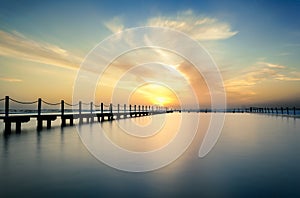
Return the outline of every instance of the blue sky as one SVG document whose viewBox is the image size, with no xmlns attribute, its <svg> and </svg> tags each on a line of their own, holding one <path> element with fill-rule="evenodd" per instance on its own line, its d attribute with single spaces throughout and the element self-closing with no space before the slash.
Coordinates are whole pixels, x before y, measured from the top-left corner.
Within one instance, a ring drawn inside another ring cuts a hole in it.
<svg viewBox="0 0 300 198">
<path fill-rule="evenodd" d="M 30 96 L 19 96 L 14 90 L 22 89 L 26 86 L 37 83 L 46 86 L 48 81 L 66 81 L 63 89 L 57 93 L 65 97 L 70 98 L 71 91 L 72 83 L 76 75 L 76 68 L 88 52 L 101 41 L 113 33 L 116 29 L 123 30 L 127 28 L 148 25 L 165 24 L 166 21 L 181 22 L 186 22 L 192 30 L 185 32 L 205 46 L 216 62 L 222 72 L 229 102 L 233 104 L 270 103 L 283 103 L 288 102 L 292 104 L 299 102 L 300 68 L 299 62 L 300 44 L 300 1 L 180 1 L 59 1 L 10 1 L 1 1 L 0 14 L 0 45 L 3 49 L 0 54 L 1 74 L 1 96 L 12 95 L 18 98 L 23 97 L 30 100 Z M 9 43 L 9 38 L 16 42 L 26 42 L 22 47 Z M 201 26 L 193 27 L 197 20 L 208 20 Z M 40 91 L 38 87 L 32 90 L 31 96 L 38 96 Z M 51 57 L 43 53 L 43 49 L 50 50 Z M 48 89 L 57 92 L 56 88 L 49 85 Z M 279 94 L 272 90 L 273 85 L 277 87 Z M 41 71 L 45 73 L 46 77 L 40 77 Z M 166 25 L 170 28 L 178 28 L 174 25 Z M 63 57 L 56 58 L 56 52 Z M 212 32 L 213 28 L 217 31 L 216 35 Z M 33 70 L 38 71 L 38 74 L 34 74 Z M 185 29 L 177 29 L 184 32 Z M 49 76 L 49 72 L 55 74 Z M 203 33 L 207 30 L 207 34 Z"/>
</svg>

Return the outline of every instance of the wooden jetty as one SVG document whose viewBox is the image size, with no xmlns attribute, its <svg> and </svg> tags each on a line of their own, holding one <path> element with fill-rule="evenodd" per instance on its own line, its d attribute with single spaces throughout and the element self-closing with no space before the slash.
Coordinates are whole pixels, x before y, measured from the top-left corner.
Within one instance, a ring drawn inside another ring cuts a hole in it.
<svg viewBox="0 0 300 198">
<path fill-rule="evenodd" d="M 7 96 L 1 100 L 0 101 L 5 100 L 5 112 L 4 116 L 0 116 L 0 120 L 2 119 L 5 124 L 5 133 L 11 133 L 11 127 L 12 123 L 16 123 L 16 132 L 21 132 L 21 127 L 22 123 L 29 122 L 31 118 L 35 118 L 37 121 L 37 129 L 38 131 L 43 129 L 43 122 L 46 122 L 47 129 L 51 129 L 51 122 L 59 118 L 60 116 L 61 122 L 61 127 L 65 127 L 67 125 L 67 121 L 69 121 L 69 125 L 74 125 L 74 119 L 79 119 L 79 124 L 83 124 L 86 119 L 86 123 L 90 123 L 95 122 L 95 117 L 98 122 L 111 121 L 115 119 L 123 119 L 128 118 L 145 116 L 157 114 L 168 113 L 172 113 L 173 111 L 161 107 L 157 108 L 142 105 L 129 105 L 128 110 L 125 103 L 122 110 L 119 104 L 115 106 L 113 104 L 105 105 L 102 103 L 99 105 L 94 105 L 93 102 L 87 103 L 82 103 L 80 100 L 78 104 L 71 104 L 67 103 L 63 100 L 59 103 L 50 103 L 45 101 L 40 98 L 36 101 L 30 102 L 26 102 L 18 101 Z M 10 101 L 12 101 L 21 104 L 37 104 L 37 112 L 32 114 L 10 114 Z M 59 112 L 46 113 L 42 113 L 42 103 L 49 105 L 60 105 L 60 109 Z M 66 112 L 65 106 L 73 107 L 73 112 Z M 82 105 L 89 105 L 90 107 L 88 112 L 83 110 Z M 74 110 L 74 106 L 78 106 L 78 111 Z M 109 108 L 107 110 L 104 109 L 104 106 Z M 99 110 L 93 109 L 98 106 Z M 113 109 L 114 106 L 116 109 Z"/>
</svg>

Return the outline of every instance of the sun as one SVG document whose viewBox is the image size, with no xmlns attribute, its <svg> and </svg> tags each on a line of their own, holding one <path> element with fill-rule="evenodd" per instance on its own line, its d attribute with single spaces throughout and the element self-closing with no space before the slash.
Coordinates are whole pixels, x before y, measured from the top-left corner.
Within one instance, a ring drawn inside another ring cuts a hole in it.
<svg viewBox="0 0 300 198">
<path fill-rule="evenodd" d="M 155 104 L 156 104 L 160 106 L 164 106 L 164 103 L 165 105 L 168 101 L 168 99 L 164 97 L 156 97 L 155 100 Z"/>
<path fill-rule="evenodd" d="M 134 104 L 141 104 L 152 105 L 156 106 L 167 107 L 171 105 L 175 105 L 179 103 L 178 100 L 177 95 L 169 88 L 165 86 L 158 84 L 150 83 L 148 83 L 141 86 L 134 90 L 134 91 L 131 95 L 129 101 L 129 103 Z"/>
</svg>

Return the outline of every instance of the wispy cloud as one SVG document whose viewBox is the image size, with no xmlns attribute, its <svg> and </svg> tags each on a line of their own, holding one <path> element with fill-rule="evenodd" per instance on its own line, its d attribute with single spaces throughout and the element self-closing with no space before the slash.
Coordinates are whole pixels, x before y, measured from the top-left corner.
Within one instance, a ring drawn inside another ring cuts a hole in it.
<svg viewBox="0 0 300 198">
<path fill-rule="evenodd" d="M 106 27 L 107 28 L 112 32 L 115 33 L 117 33 L 123 30 L 124 28 L 124 24 L 123 26 L 122 19 L 119 17 L 115 17 L 110 20 L 104 23 L 104 24 Z"/>
<path fill-rule="evenodd" d="M 274 64 L 266 62 L 258 62 L 258 64 L 264 65 L 270 68 L 274 68 L 283 69 L 287 67 L 282 65 L 276 64 Z"/>
<path fill-rule="evenodd" d="M 174 17 L 161 16 L 157 17 L 150 18 L 147 23 L 147 25 L 152 26 L 165 27 L 175 29 L 184 32 L 190 36 L 197 40 L 213 40 L 226 39 L 231 37 L 237 34 L 237 31 L 232 31 L 230 26 L 228 23 L 222 22 L 214 18 L 204 17 L 196 15 L 191 9 L 186 11 L 180 12 Z"/>
<path fill-rule="evenodd" d="M 275 78 L 276 80 L 289 81 L 300 81 L 300 72 L 290 72 L 290 75 L 289 76 L 282 74 L 277 74 L 276 78 Z"/>
<path fill-rule="evenodd" d="M 243 92 L 243 90 L 251 88 L 267 80 L 286 81 L 300 81 L 300 73 L 294 71 L 286 66 L 282 65 L 265 62 L 257 62 L 255 65 L 247 69 L 247 71 L 241 71 L 243 72 L 235 77 L 234 77 L 225 81 L 225 86 L 228 91 L 233 92 Z"/>
<path fill-rule="evenodd" d="M 192 10 L 187 10 L 185 11 L 179 12 L 174 16 L 158 16 L 149 18 L 145 21 L 139 24 L 141 26 L 145 26 L 162 27 L 174 29 L 185 33 L 193 38 L 197 40 L 217 40 L 230 38 L 238 33 L 238 31 L 232 31 L 231 27 L 228 23 L 222 22 L 217 19 L 203 16 L 199 16 L 195 14 Z M 103 24 L 112 32 L 115 33 L 122 31 L 126 27 L 122 21 L 121 17 L 115 17 Z"/>
<path fill-rule="evenodd" d="M 8 32 L 0 30 L 0 55 L 30 61 L 61 67 L 71 69 L 77 69 L 79 66 L 82 59 L 72 54 L 66 50 L 58 46 L 48 43 L 35 41 L 16 31 Z"/>
<path fill-rule="evenodd" d="M 22 82 L 22 80 L 17 78 L 4 77 L 0 77 L 0 80 L 5 82 L 9 82 L 13 83 L 18 82 Z"/>
<path fill-rule="evenodd" d="M 290 82 L 300 81 L 300 72 L 294 71 L 296 70 L 285 65 L 281 65 L 273 63 L 265 62 L 258 62 L 253 65 L 239 72 L 234 71 L 234 76 L 224 81 L 229 103 L 234 105 L 239 104 L 244 104 L 251 103 L 259 101 L 267 100 L 271 97 L 272 98 L 280 98 L 284 97 L 281 93 L 286 93 L 291 89 L 288 87 L 286 87 Z M 282 85 L 285 85 L 286 88 L 284 90 Z M 295 83 L 290 84 L 294 85 Z"/>
</svg>

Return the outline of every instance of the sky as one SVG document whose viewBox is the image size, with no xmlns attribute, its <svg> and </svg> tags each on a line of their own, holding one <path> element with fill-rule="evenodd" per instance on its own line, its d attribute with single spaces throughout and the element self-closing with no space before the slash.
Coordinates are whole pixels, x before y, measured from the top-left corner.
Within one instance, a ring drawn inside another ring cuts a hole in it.
<svg viewBox="0 0 300 198">
<path fill-rule="evenodd" d="M 56 102 L 61 100 L 72 101 L 80 68 L 88 54 L 104 40 L 131 28 L 147 26 L 167 28 L 181 32 L 200 44 L 217 66 L 223 80 L 223 86 L 226 92 L 226 102 L 229 107 L 238 107 L 258 105 L 273 105 L 300 106 L 300 67 L 299 63 L 300 45 L 300 0 L 278 1 L 181 1 L 71 1 L 41 1 L 29 0 L 23 1 L 1 0 L 0 15 L 0 99 L 7 95 L 18 100 L 31 101 L 40 97 L 50 102 Z M 209 71 L 197 71 L 194 65 L 179 54 L 166 50 L 149 48 L 130 51 L 114 59 L 101 76 L 96 69 L 105 67 L 100 63 L 105 59 L 104 54 L 97 54 L 99 58 L 92 63 L 96 68 L 87 71 L 89 80 L 95 79 L 92 94 L 96 103 L 136 103 L 150 105 L 176 106 L 185 104 L 194 105 L 196 101 L 201 107 L 210 107 L 212 93 L 209 87 Z M 142 41 L 129 34 L 121 34 L 124 42 L 114 43 L 108 50 L 115 51 L 125 46 L 130 46 Z M 160 39 L 158 32 L 147 35 L 151 40 L 142 39 L 144 43 L 150 42 L 154 38 Z M 88 93 L 82 93 L 82 101 L 87 100 Z M 177 38 L 169 38 L 169 42 L 175 42 Z"/>
</svg>

